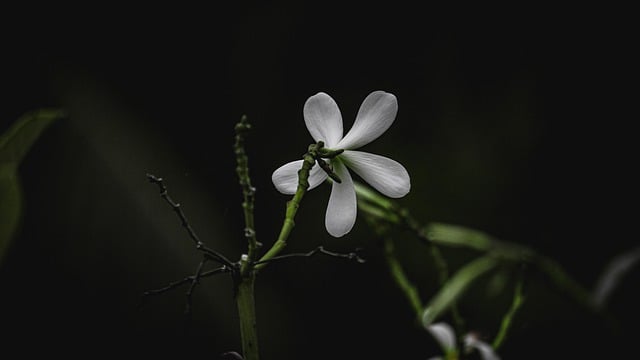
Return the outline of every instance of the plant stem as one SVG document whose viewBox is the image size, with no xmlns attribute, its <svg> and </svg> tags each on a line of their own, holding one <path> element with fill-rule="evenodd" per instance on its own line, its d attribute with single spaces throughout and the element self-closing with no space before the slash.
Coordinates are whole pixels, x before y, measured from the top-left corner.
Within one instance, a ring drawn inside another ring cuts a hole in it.
<svg viewBox="0 0 640 360">
<path fill-rule="evenodd" d="M 275 243 L 269 250 L 259 261 L 260 263 L 255 266 L 255 270 L 258 271 L 268 264 L 268 260 L 276 256 L 286 247 L 288 238 L 295 225 L 294 219 L 300 204 L 309 186 L 308 178 L 311 169 L 315 164 L 317 152 L 318 145 L 311 145 L 308 152 L 303 157 L 303 163 L 301 168 L 298 172 L 298 186 L 294 197 L 287 203 L 286 210 L 285 219 L 279 235 Z"/>
<path fill-rule="evenodd" d="M 355 187 L 358 198 L 358 207 L 371 217 L 381 220 L 397 226 L 404 226 L 409 229 L 427 246 L 438 275 L 438 279 L 441 286 L 444 286 L 450 277 L 448 265 L 441 252 L 438 246 L 426 236 L 420 225 L 411 215 L 407 210 L 398 206 L 396 202 L 382 196 L 359 183 L 355 183 Z M 464 321 L 459 311 L 457 304 L 453 303 L 451 307 L 451 311 L 455 329 L 457 334 L 465 334 Z M 377 231 L 380 236 L 385 230 L 378 221 L 372 221 L 372 223 L 381 230 Z M 388 262 L 390 267 L 395 266 Z M 416 305 L 412 300 L 412 306 Z M 393 273 L 396 270 L 391 269 Z"/>
<path fill-rule="evenodd" d="M 236 134 L 234 147 L 237 164 L 236 170 L 243 193 L 243 209 L 245 224 L 244 234 L 248 244 L 248 253 L 246 257 L 241 258 L 239 270 L 234 273 L 235 296 L 239 317 L 242 347 L 244 360 L 259 360 L 254 291 L 255 273 L 253 263 L 257 255 L 259 244 L 257 240 L 254 222 L 254 204 L 255 188 L 253 188 L 249 174 L 248 158 L 244 146 L 244 137 L 251 127 L 246 116 L 242 116 L 241 120 L 235 127 Z"/>
<path fill-rule="evenodd" d="M 418 238 L 423 240 L 423 242 L 428 248 L 437 271 L 440 285 L 444 287 L 450 277 L 449 267 L 439 248 L 422 230 L 418 222 L 411 216 L 407 210 L 402 209 L 397 211 L 404 221 L 405 225 L 415 233 Z M 450 308 L 454 327 L 459 337 L 466 333 L 465 323 L 457 304 L 454 300 Z"/>
<path fill-rule="evenodd" d="M 258 360 L 259 358 L 256 322 L 256 317 L 254 295 L 254 290 L 255 274 L 251 273 L 249 276 L 236 280 L 236 302 L 238 310 L 241 335 L 242 347 L 244 360 Z"/>
<path fill-rule="evenodd" d="M 513 300 L 511 305 L 509 309 L 502 319 L 501 325 L 499 331 L 494 340 L 492 344 L 493 349 L 496 350 L 503 344 L 507 334 L 511 326 L 514 317 L 516 313 L 522 305 L 524 301 L 523 286 L 523 282 L 521 278 L 517 283 L 515 288 Z"/>
<path fill-rule="evenodd" d="M 244 234 L 248 242 L 248 262 L 243 262 L 244 266 L 241 269 L 242 274 L 245 275 L 250 271 L 251 264 L 256 260 L 257 255 L 257 251 L 260 245 L 257 240 L 254 222 L 254 214 L 255 188 L 252 186 L 249 174 L 248 157 L 244 148 L 244 136 L 251 128 L 246 116 L 242 116 L 241 121 L 235 126 L 236 134 L 234 147 L 237 165 L 236 170 L 243 193 L 243 202 L 242 204 L 245 222 Z"/>
<path fill-rule="evenodd" d="M 384 239 L 384 244 L 385 256 L 392 276 L 398 286 L 403 292 L 415 312 L 417 321 L 421 318 L 423 309 L 424 308 L 417 289 L 407 277 L 402 267 L 395 254 L 394 244 L 392 239 L 388 237 Z"/>
<path fill-rule="evenodd" d="M 236 135 L 234 147 L 237 161 L 236 171 L 243 191 L 243 209 L 245 221 L 245 236 L 248 242 L 248 253 L 246 257 L 241 258 L 239 270 L 235 274 L 234 278 L 236 303 L 238 308 L 244 360 L 259 360 L 254 292 L 255 276 L 260 269 L 267 265 L 268 261 L 279 254 L 286 245 L 287 240 L 295 224 L 294 219 L 302 199 L 309 186 L 308 180 L 310 171 L 316 162 L 319 150 L 323 148 L 324 144 L 319 142 L 310 146 L 303 158 L 303 164 L 298 173 L 298 187 L 292 200 L 287 203 L 285 219 L 279 235 L 275 243 L 261 259 L 256 261 L 258 249 L 261 245 L 257 240 L 254 222 L 254 202 L 255 190 L 252 186 L 249 175 L 248 160 L 244 146 L 244 136 L 251 127 L 245 115 L 235 127 Z"/>
<path fill-rule="evenodd" d="M 538 254 L 534 254 L 531 261 L 540 269 L 548 275 L 558 288 L 566 293 L 571 298 L 586 309 L 597 314 L 603 315 L 606 313 L 597 308 L 589 291 L 586 289 L 569 275 L 556 261 Z"/>
</svg>

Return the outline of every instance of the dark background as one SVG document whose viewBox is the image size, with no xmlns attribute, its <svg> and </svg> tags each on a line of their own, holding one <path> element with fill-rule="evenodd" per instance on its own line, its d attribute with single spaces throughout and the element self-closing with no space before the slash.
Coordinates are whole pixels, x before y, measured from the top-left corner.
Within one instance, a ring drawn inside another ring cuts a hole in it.
<svg viewBox="0 0 640 360">
<path fill-rule="evenodd" d="M 635 77 L 630 22 L 603 9 L 457 9 L 378 7 L 373 4 L 353 10 L 327 3 L 229 6 L 212 10 L 159 7 L 144 9 L 26 9 L 5 12 L 2 33 L 0 77 L 0 132 L 27 110 L 50 106 L 66 108 L 70 117 L 54 124 L 34 147 L 20 168 L 26 207 L 20 229 L 0 268 L 0 344 L 29 353 L 44 349 L 51 354 L 93 358 L 110 352 L 146 356 L 170 353 L 214 357 L 225 351 L 241 349 L 231 280 L 225 276 L 208 279 L 195 291 L 192 320 L 184 323 L 184 289 L 175 289 L 138 307 L 142 293 L 193 273 L 200 259 L 174 215 L 144 177 L 148 171 L 164 178 L 173 198 L 181 202 L 194 228 L 208 245 L 237 260 L 243 251 L 241 196 L 234 170 L 233 126 L 244 113 L 255 126 L 247 144 L 253 182 L 257 189 L 256 220 L 259 240 L 269 246 L 278 235 L 287 198 L 274 189 L 269 176 L 279 166 L 300 156 L 312 140 L 303 123 L 302 106 L 308 97 L 322 90 L 337 100 L 348 130 L 363 99 L 374 89 L 395 93 L 400 106 L 396 122 L 382 137 L 363 149 L 401 161 L 411 175 L 412 191 L 400 201 L 422 222 L 437 221 L 470 226 L 533 248 L 557 260 L 585 287 L 591 289 L 610 258 L 636 246 L 634 177 L 635 111 L 628 111 Z M 363 246 L 368 262 L 362 265 L 321 257 L 272 264 L 258 279 L 256 291 L 260 347 L 264 359 L 428 358 L 440 352 L 432 338 L 412 322 L 412 311 L 390 278 L 374 235 L 360 216 L 352 232 L 339 240 L 330 237 L 323 228 L 329 189 L 321 187 L 305 196 L 287 251 L 308 251 L 319 245 L 344 252 Z M 506 359 L 607 356 L 626 348 L 637 333 L 638 271 L 634 270 L 613 294 L 609 309 L 614 326 L 574 304 L 540 275 L 531 275 L 529 296 L 500 355 Z M 510 286 L 503 295 L 490 297 L 479 284 L 460 305 L 470 328 L 491 339 L 509 302 Z M 423 246 L 408 234 L 398 234 L 399 253 L 426 301 L 437 289 L 433 268 Z M 448 249 L 445 253 L 455 269 L 476 255 Z"/>
</svg>

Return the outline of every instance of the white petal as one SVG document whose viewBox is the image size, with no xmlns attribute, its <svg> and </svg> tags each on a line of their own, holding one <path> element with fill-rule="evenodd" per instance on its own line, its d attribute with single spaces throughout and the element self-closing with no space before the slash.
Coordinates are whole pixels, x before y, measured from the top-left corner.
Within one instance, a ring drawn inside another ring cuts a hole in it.
<svg viewBox="0 0 640 360">
<path fill-rule="evenodd" d="M 494 351 L 492 347 L 488 344 L 484 342 L 479 340 L 475 335 L 467 334 L 464 339 L 465 345 L 468 348 L 474 348 L 478 350 L 483 360 L 500 360 L 500 358 Z"/>
<path fill-rule="evenodd" d="M 617 286 L 625 274 L 629 272 L 636 263 L 640 262 L 640 247 L 633 249 L 613 258 L 602 273 L 599 278 L 593 293 L 593 300 L 596 306 L 601 307 L 605 305 L 606 301 Z"/>
<path fill-rule="evenodd" d="M 339 157 L 344 161 L 346 165 L 382 194 L 392 198 L 399 198 L 404 196 L 409 192 L 411 187 L 409 174 L 401 164 L 391 159 L 378 155 L 365 152 L 347 150 Z"/>
<path fill-rule="evenodd" d="M 295 194 L 298 184 L 298 171 L 302 168 L 303 160 L 298 160 L 286 164 L 275 170 L 272 176 L 272 181 L 278 191 L 284 194 L 289 194 L 287 195 Z M 320 184 L 327 178 L 327 174 L 316 164 L 311 168 L 309 179 L 309 186 L 308 191 L 316 187 Z"/>
<path fill-rule="evenodd" d="M 334 181 L 332 184 L 332 189 L 327 209 L 325 220 L 326 228 L 330 235 L 337 237 L 341 237 L 349 232 L 355 224 L 357 208 L 357 203 L 355 190 L 352 179 L 348 171 L 344 165 L 338 161 L 331 161 L 334 171 L 340 178 L 342 182 L 338 183 Z"/>
<path fill-rule="evenodd" d="M 326 147 L 331 148 L 337 144 L 341 140 L 343 133 L 343 124 L 340 111 L 335 101 L 325 93 L 321 92 L 307 99 L 304 106 L 303 112 L 306 125 L 310 133 L 315 141 L 324 141 Z"/>
<path fill-rule="evenodd" d="M 360 107 L 353 126 L 344 138 L 338 144 L 335 148 L 342 149 L 355 149 L 364 146 L 377 138 L 385 132 L 391 125 L 394 121 L 398 110 L 397 100 L 394 95 L 383 91 L 375 91 L 368 95 Z"/>
<path fill-rule="evenodd" d="M 456 344 L 455 335 L 454 331 L 451 326 L 443 322 L 439 322 L 428 326 L 426 328 L 441 346 L 445 353 L 450 351 L 456 348 Z"/>
</svg>

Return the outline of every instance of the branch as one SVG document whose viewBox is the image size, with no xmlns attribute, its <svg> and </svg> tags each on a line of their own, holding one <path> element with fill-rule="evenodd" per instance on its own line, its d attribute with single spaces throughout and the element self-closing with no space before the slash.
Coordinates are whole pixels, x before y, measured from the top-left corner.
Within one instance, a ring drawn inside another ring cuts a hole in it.
<svg viewBox="0 0 640 360">
<path fill-rule="evenodd" d="M 223 273 L 227 273 L 232 271 L 232 269 L 224 265 L 223 266 L 210 270 L 202 272 L 198 274 L 198 272 L 194 275 L 188 276 L 180 280 L 169 283 L 167 286 L 157 289 L 145 291 L 143 294 L 143 302 L 147 297 L 161 294 L 185 284 L 192 283 L 192 285 L 200 279 Z M 197 269 L 201 271 L 200 265 Z M 203 265 L 203 262 L 199 263 Z M 191 288 L 190 291 L 194 291 Z"/>
<path fill-rule="evenodd" d="M 425 232 L 421 230 L 419 223 L 412 217 L 407 209 L 402 208 L 394 201 L 382 196 L 359 183 L 355 183 L 355 187 L 358 198 L 358 208 L 365 213 L 367 221 L 377 235 L 386 238 L 392 226 L 409 229 L 428 249 L 438 275 L 439 284 L 444 287 L 450 276 L 449 267 L 438 246 L 426 236 Z M 405 293 L 415 311 L 421 302 L 417 292 L 405 277 L 399 262 L 393 253 L 390 240 L 385 242 L 385 252 L 387 256 L 387 262 L 396 282 Z M 450 308 L 456 333 L 461 334 L 466 333 L 464 321 L 455 302 Z"/>
<path fill-rule="evenodd" d="M 235 296 L 238 312 L 243 354 L 247 360 L 258 360 L 259 356 L 256 321 L 254 287 L 255 277 L 254 264 L 258 250 L 261 245 L 257 240 L 255 228 L 254 216 L 255 189 L 252 185 L 249 174 L 248 157 L 244 147 L 245 135 L 251 128 L 246 116 L 242 116 L 240 122 L 236 124 L 235 129 L 236 134 L 234 147 L 237 165 L 236 170 L 243 195 L 243 208 L 245 224 L 244 234 L 248 244 L 247 254 L 243 254 L 239 263 L 239 267 L 234 273 Z"/>
<path fill-rule="evenodd" d="M 246 116 L 242 116 L 241 120 L 235 127 L 236 134 L 234 147 L 237 165 L 236 170 L 243 195 L 243 201 L 242 205 L 244 213 L 245 224 L 245 228 L 244 232 L 248 242 L 248 262 L 243 262 L 241 268 L 241 274 L 245 275 L 251 270 L 251 266 L 245 265 L 253 263 L 257 256 L 257 251 L 261 245 L 257 240 L 254 221 L 254 211 L 255 193 L 256 189 L 252 186 L 249 173 L 248 158 L 244 147 L 245 135 L 251 128 Z"/>
<path fill-rule="evenodd" d="M 418 290 L 412 282 L 407 277 L 396 255 L 392 238 L 385 237 L 384 242 L 384 247 L 387 263 L 392 276 L 400 290 L 402 290 L 413 309 L 416 314 L 416 319 L 420 319 L 424 308 Z"/>
<path fill-rule="evenodd" d="M 444 286 L 450 277 L 449 266 L 441 252 L 439 247 L 432 241 L 422 229 L 417 220 L 410 214 L 408 210 L 394 206 L 395 214 L 402 220 L 403 224 L 415 234 L 421 242 L 427 246 L 437 271 L 440 285 Z M 458 334 L 462 334 L 466 333 L 465 324 L 464 320 L 460 312 L 457 302 L 454 302 L 450 308 L 454 326 Z"/>
<path fill-rule="evenodd" d="M 209 255 L 210 259 L 215 261 L 232 269 L 234 264 L 223 255 L 216 251 L 205 246 L 190 225 L 179 203 L 174 202 L 172 198 L 168 194 L 167 188 L 164 184 L 163 179 L 150 174 L 146 174 L 148 181 L 157 185 L 161 196 L 170 206 L 180 219 L 182 227 L 186 230 L 189 236 L 195 244 L 197 249 Z"/>
<path fill-rule="evenodd" d="M 199 283 L 199 281 L 202 275 L 202 271 L 205 263 L 207 262 L 208 258 L 205 256 L 200 262 L 194 275 L 192 278 L 191 284 L 188 290 L 185 294 L 186 299 L 185 300 L 185 312 L 184 312 L 186 316 L 190 316 L 191 312 L 192 304 L 192 295 L 195 288 Z"/>
<path fill-rule="evenodd" d="M 268 259 L 262 259 L 256 262 L 255 261 L 255 265 L 267 263 L 275 261 L 287 259 L 297 257 L 305 257 L 310 258 L 317 254 L 323 254 L 331 257 L 348 259 L 349 260 L 354 260 L 359 263 L 364 263 L 367 261 L 359 256 L 358 256 L 356 252 L 346 253 L 338 253 L 327 250 L 322 246 L 320 246 L 306 253 L 293 253 L 279 256 L 275 256 Z"/>
<path fill-rule="evenodd" d="M 525 299 L 523 288 L 523 278 L 521 277 L 516 284 L 512 303 L 509 309 L 502 319 L 501 325 L 498 333 L 495 338 L 492 344 L 493 349 L 496 350 L 503 344 L 508 332 L 510 329 L 514 318 L 516 313 L 522 305 Z"/>
<path fill-rule="evenodd" d="M 303 163 L 301 168 L 298 172 L 298 184 L 296 192 L 293 198 L 287 203 L 286 210 L 285 219 L 278 237 L 276 241 L 266 254 L 258 261 L 255 270 L 257 271 L 265 266 L 269 259 L 277 256 L 286 246 L 288 238 L 295 225 L 294 219 L 300 204 L 309 186 L 308 180 L 310 171 L 315 164 L 318 157 L 318 149 L 322 149 L 325 144 L 321 141 L 316 144 L 310 145 L 307 152 L 303 156 Z"/>
</svg>

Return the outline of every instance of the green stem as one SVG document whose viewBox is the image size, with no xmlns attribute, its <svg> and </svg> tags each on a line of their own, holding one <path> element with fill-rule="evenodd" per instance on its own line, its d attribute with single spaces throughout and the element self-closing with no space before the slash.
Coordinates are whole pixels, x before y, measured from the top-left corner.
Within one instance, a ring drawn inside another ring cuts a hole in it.
<svg viewBox="0 0 640 360">
<path fill-rule="evenodd" d="M 396 256 L 394 246 L 392 239 L 388 237 L 384 239 L 384 247 L 386 259 L 392 276 L 398 286 L 403 292 L 408 300 L 414 311 L 418 320 L 422 317 L 423 305 L 418 291 L 408 278 Z"/>
<path fill-rule="evenodd" d="M 424 228 L 414 220 L 405 209 L 400 208 L 397 203 L 380 195 L 361 184 L 355 182 L 355 187 L 358 198 L 358 208 L 365 215 L 368 222 L 377 234 L 381 236 L 388 233 L 389 229 L 394 226 L 405 226 L 410 229 L 428 246 L 441 283 L 449 278 L 449 270 L 438 246 L 457 248 L 461 247 L 493 255 L 498 259 L 520 264 L 531 264 L 547 275 L 557 288 L 561 290 L 577 303 L 581 305 L 586 309 L 600 316 L 606 324 L 613 329 L 617 328 L 609 313 L 605 310 L 597 308 L 590 293 L 579 283 L 575 280 L 555 261 L 539 254 L 527 247 L 517 244 L 500 241 L 478 231 L 457 226 L 452 226 L 444 224 L 431 224 Z M 510 309 L 503 319 L 499 333 L 494 341 L 494 348 L 501 346 L 510 328 L 514 316 L 524 299 L 523 295 L 516 295 Z M 463 320 L 454 301 L 451 308 L 454 325 L 457 335 L 466 333 Z M 439 230 L 434 234 L 433 229 Z"/>
<path fill-rule="evenodd" d="M 317 149 L 322 147 L 320 143 L 309 146 L 309 150 L 303 157 L 303 163 L 301 168 L 298 172 L 298 186 L 294 197 L 287 203 L 286 210 L 285 219 L 279 235 L 275 243 L 259 261 L 262 262 L 254 267 L 257 272 L 267 265 L 268 260 L 276 256 L 286 247 L 289 236 L 295 225 L 294 219 L 300 204 L 309 186 L 308 180 L 310 171 L 315 163 L 317 155 Z"/>
<path fill-rule="evenodd" d="M 407 210 L 400 207 L 393 201 L 373 191 L 367 187 L 359 183 L 355 183 L 355 187 L 358 198 L 358 208 L 371 217 L 370 223 L 376 228 L 383 229 L 382 232 L 386 231 L 383 226 L 373 219 L 380 220 L 396 226 L 405 226 L 415 233 L 418 238 L 427 246 L 438 275 L 439 284 L 442 286 L 448 281 L 450 275 L 447 263 L 439 249 L 426 235 L 422 230 L 420 225 L 410 214 Z M 465 334 L 464 321 L 459 311 L 457 304 L 453 303 L 450 309 L 452 314 L 454 326 L 457 334 Z M 377 231 L 380 236 L 381 231 Z"/>
<path fill-rule="evenodd" d="M 403 224 L 416 234 L 417 237 L 427 246 L 438 275 L 439 284 L 443 287 L 450 277 L 448 265 L 438 246 L 426 236 L 418 222 L 410 215 L 409 211 L 400 207 L 394 201 L 382 196 L 360 184 L 356 184 L 355 188 L 359 198 L 358 206 L 370 215 L 386 221 L 392 224 L 399 225 Z M 465 334 L 464 321 L 459 311 L 457 304 L 453 303 L 451 307 L 451 311 L 455 330 L 457 334 Z"/>
<path fill-rule="evenodd" d="M 285 220 L 277 240 L 265 255 L 259 260 L 260 264 L 254 265 L 258 249 L 260 245 L 257 241 L 254 226 L 253 212 L 254 190 L 249 179 L 248 162 L 243 145 L 243 133 L 251 127 L 246 122 L 245 116 L 236 127 L 237 134 L 235 147 L 238 165 L 237 171 L 243 191 L 244 199 L 243 206 L 245 218 L 245 235 L 248 240 L 248 254 L 246 258 L 241 259 L 240 271 L 234 280 L 236 285 L 236 300 L 240 321 L 240 327 L 244 360 L 259 360 L 254 293 L 255 277 L 258 271 L 266 265 L 268 260 L 279 254 L 286 245 L 287 240 L 295 224 L 294 219 L 303 197 L 309 187 L 308 179 L 310 171 L 316 161 L 317 150 L 322 148 L 322 142 L 310 146 L 308 151 L 303 158 L 303 164 L 298 173 L 298 187 L 292 200 L 287 203 Z"/>
<path fill-rule="evenodd" d="M 589 291 L 587 290 L 570 276 L 566 272 L 557 262 L 549 258 L 537 254 L 533 256 L 531 261 L 550 277 L 557 287 L 565 292 L 578 303 L 594 313 L 603 315 L 604 313 L 597 308 Z"/>
<path fill-rule="evenodd" d="M 259 358 L 256 322 L 255 304 L 254 297 L 254 290 L 255 274 L 253 273 L 236 281 L 236 301 L 239 317 L 243 355 L 244 360 L 258 360 Z"/>
<path fill-rule="evenodd" d="M 254 210 L 255 190 L 252 185 L 249 173 L 248 158 L 244 146 L 244 137 L 251 127 L 246 116 L 243 116 L 235 128 L 236 134 L 234 147 L 237 164 L 236 170 L 243 193 L 243 200 L 242 204 L 245 222 L 244 233 L 248 243 L 248 255 L 240 260 L 240 271 L 234 275 L 234 283 L 236 288 L 235 297 L 238 310 L 243 354 L 244 360 L 259 360 L 254 293 L 255 274 L 253 265 L 259 246 L 256 235 L 254 220 Z"/>
<path fill-rule="evenodd" d="M 501 325 L 499 331 L 494 340 L 492 344 L 493 349 L 496 350 L 503 344 L 507 334 L 511 327 L 514 317 L 516 313 L 522 305 L 525 298 L 523 292 L 523 282 L 520 278 L 515 288 L 513 300 L 511 305 L 509 309 L 502 319 Z"/>
<path fill-rule="evenodd" d="M 244 136 L 251 128 L 246 116 L 242 116 L 241 121 L 235 126 L 236 134 L 234 147 L 237 165 L 236 170 L 243 193 L 243 202 L 242 204 L 245 222 L 245 227 L 244 232 L 248 242 L 248 260 L 241 269 L 241 274 L 246 275 L 251 269 L 250 265 L 254 262 L 257 256 L 257 251 L 260 245 L 257 240 L 254 221 L 255 188 L 252 186 L 249 174 L 248 158 L 244 146 Z"/>
</svg>

